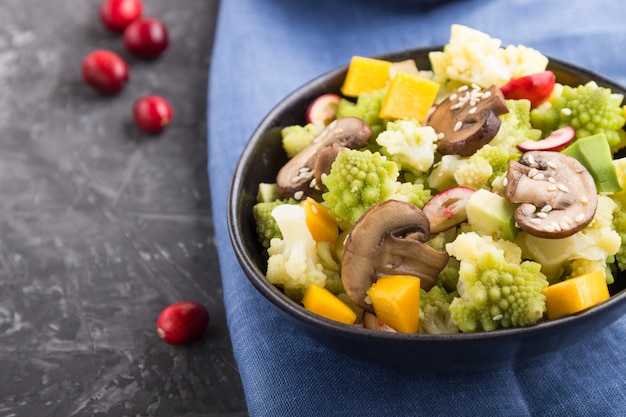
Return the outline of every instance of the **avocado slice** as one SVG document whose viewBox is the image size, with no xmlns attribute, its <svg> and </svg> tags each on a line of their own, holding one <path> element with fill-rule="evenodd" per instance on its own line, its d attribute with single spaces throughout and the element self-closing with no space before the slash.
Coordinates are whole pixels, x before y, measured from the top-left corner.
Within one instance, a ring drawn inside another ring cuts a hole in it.
<svg viewBox="0 0 626 417">
<path fill-rule="evenodd" d="M 467 203 L 466 209 L 468 221 L 474 231 L 480 234 L 496 237 L 511 241 L 515 239 L 519 230 L 515 225 L 515 220 L 514 215 L 517 205 L 509 202 L 506 198 L 484 189 L 480 189 L 473 193 Z"/>
<path fill-rule="evenodd" d="M 578 139 L 561 152 L 575 158 L 588 170 L 594 180 L 598 192 L 617 192 L 622 190 L 617 175 L 611 151 L 606 136 L 602 133 L 600 133 Z"/>
</svg>

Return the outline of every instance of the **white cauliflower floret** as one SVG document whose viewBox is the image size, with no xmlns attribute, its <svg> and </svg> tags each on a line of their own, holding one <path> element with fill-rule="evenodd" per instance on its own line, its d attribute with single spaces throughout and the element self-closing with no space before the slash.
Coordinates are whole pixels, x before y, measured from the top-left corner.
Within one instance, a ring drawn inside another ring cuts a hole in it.
<svg viewBox="0 0 626 417">
<path fill-rule="evenodd" d="M 327 277 L 319 260 L 316 249 L 316 243 L 309 230 L 306 223 L 305 211 L 301 206 L 285 204 L 273 209 L 272 214 L 282 234 L 283 239 L 273 238 L 268 249 L 269 256 L 266 275 L 269 282 L 284 289 L 286 295 L 299 301 L 299 299 L 311 284 L 315 284 L 321 287 L 325 286 Z"/>
<path fill-rule="evenodd" d="M 410 171 L 416 174 L 426 172 L 433 166 L 436 148 L 437 135 L 434 129 L 429 126 L 420 126 L 419 122 L 415 120 L 399 120 L 387 123 L 387 129 L 376 138 L 376 142 L 382 147 L 381 152 L 394 162 L 399 165 L 400 170 Z"/>
<path fill-rule="evenodd" d="M 477 30 L 461 25 L 456 24 L 451 26 L 451 34 L 449 42 L 442 51 L 431 52 L 429 56 L 433 71 L 438 78 L 456 80 L 468 84 L 474 83 L 484 88 L 491 85 L 502 86 L 511 79 L 545 70 L 548 63 L 548 58 L 536 50 L 522 46 L 513 46 L 501 47 L 501 41 Z"/>
</svg>

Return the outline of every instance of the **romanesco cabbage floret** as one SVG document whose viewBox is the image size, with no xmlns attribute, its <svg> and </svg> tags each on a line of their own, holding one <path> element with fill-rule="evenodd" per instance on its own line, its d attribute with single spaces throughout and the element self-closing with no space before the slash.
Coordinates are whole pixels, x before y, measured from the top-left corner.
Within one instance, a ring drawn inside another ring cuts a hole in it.
<svg viewBox="0 0 626 417">
<path fill-rule="evenodd" d="M 457 287 L 460 296 L 451 301 L 450 310 L 452 319 L 463 332 L 490 331 L 500 328 L 517 327 L 534 324 L 541 320 L 546 309 L 545 298 L 541 290 L 549 284 L 546 278 L 540 271 L 541 265 L 533 261 L 521 261 L 521 249 L 511 242 L 504 240 L 497 240 L 471 232 L 459 235 L 455 241 L 447 245 L 448 253 L 460 260 L 459 281 Z"/>
<path fill-rule="evenodd" d="M 387 120 L 380 119 L 379 115 L 386 92 L 386 88 L 369 93 L 363 93 L 358 96 L 356 102 L 353 102 L 344 98 L 341 99 L 337 110 L 337 118 L 346 117 L 357 117 L 367 122 L 372 130 L 372 138 L 375 139 L 379 133 L 385 130 Z M 370 143 L 376 143 L 370 140 Z"/>
<path fill-rule="evenodd" d="M 293 157 L 307 146 L 317 135 L 319 133 L 317 129 L 314 125 L 309 123 L 303 126 L 297 125 L 287 126 L 281 130 L 282 144 L 286 153 L 289 158 Z"/>
<path fill-rule="evenodd" d="M 444 268 L 438 275 L 434 284 L 450 292 L 455 291 L 457 287 L 459 277 L 460 263 L 455 257 L 450 257 L 447 264 Z"/>
<path fill-rule="evenodd" d="M 330 173 L 324 177 L 323 182 L 328 191 L 323 194 L 324 201 L 328 204 L 330 214 L 345 224 L 352 225 L 370 208 L 376 204 L 393 198 L 423 205 L 430 197 L 430 191 L 421 184 L 403 183 L 398 182 L 399 171 L 397 165 L 379 153 L 366 150 L 353 150 L 344 148 L 338 154 L 332 165 Z"/>
<path fill-rule="evenodd" d="M 510 154 L 520 154 L 517 145 L 527 140 L 539 140 L 542 136 L 542 130 L 534 128 L 531 122 L 531 104 L 529 100 L 523 99 L 519 100 L 507 100 L 506 104 L 509 111 L 499 116 L 501 124 L 496 136 L 491 140 L 490 145 L 506 148 Z"/>
<path fill-rule="evenodd" d="M 540 106 L 532 110 L 531 117 L 533 125 L 542 130 L 545 135 L 559 128 L 570 126 L 574 127 L 577 139 L 604 132 L 612 152 L 616 152 L 626 145 L 626 134 L 622 129 L 626 121 L 622 107 L 623 95 L 614 93 L 608 88 L 598 86 L 595 82 L 591 81 L 586 84 L 574 87 L 570 86 L 563 86 L 561 92 L 552 96 L 548 104 Z"/>
<path fill-rule="evenodd" d="M 438 78 L 457 80 L 470 84 L 474 83 L 482 87 L 488 87 L 493 84 L 500 87 L 511 79 L 545 70 L 548 63 L 548 58 L 534 49 L 522 46 L 513 46 L 501 47 L 501 41 L 477 30 L 461 25 L 456 24 L 451 26 L 451 32 L 449 42 L 442 51 L 430 52 L 429 57 L 434 73 Z"/>
<path fill-rule="evenodd" d="M 568 237 L 557 239 L 547 239 L 533 236 L 525 232 L 520 232 L 515 242 L 522 250 L 525 258 L 532 259 L 542 265 L 542 271 L 551 283 L 555 283 L 567 277 L 572 277 L 578 272 L 586 272 L 601 269 L 606 271 L 608 260 L 617 253 L 621 245 L 620 235 L 615 231 L 613 216 L 618 206 L 609 196 L 599 196 L 597 209 L 594 218 L 590 224 L 582 230 Z M 611 280 L 612 276 L 607 276 L 607 280 Z M 573 260 L 579 260 L 573 265 Z"/>
<path fill-rule="evenodd" d="M 430 169 L 434 162 L 436 148 L 437 134 L 433 128 L 429 126 L 421 126 L 417 120 L 397 120 L 399 121 L 389 122 L 385 131 L 381 132 L 375 140 L 381 147 L 380 152 L 391 160 L 397 163 L 401 171 L 409 171 L 416 174 L 427 172 Z"/>
<path fill-rule="evenodd" d="M 454 298 L 458 295 L 455 291 L 449 293 L 444 289 L 434 285 L 429 291 L 421 290 L 420 298 L 419 333 L 434 334 L 452 334 L 459 333 L 459 328 L 452 320 L 450 312 L 450 304 Z"/>
<path fill-rule="evenodd" d="M 327 276 L 324 272 L 316 251 L 316 243 L 307 227 L 304 209 L 299 205 L 282 204 L 272 209 L 272 215 L 277 223 L 283 238 L 275 238 L 270 241 L 270 246 L 267 251 L 269 256 L 266 276 L 269 282 L 283 289 L 286 295 L 299 303 L 305 291 L 312 283 L 322 287 L 326 285 Z"/>
</svg>

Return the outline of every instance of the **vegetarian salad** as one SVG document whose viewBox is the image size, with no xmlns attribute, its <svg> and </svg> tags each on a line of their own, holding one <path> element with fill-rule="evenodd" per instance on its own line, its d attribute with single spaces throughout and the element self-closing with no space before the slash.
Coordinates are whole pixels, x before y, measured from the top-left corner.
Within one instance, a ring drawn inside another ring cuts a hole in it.
<svg viewBox="0 0 626 417">
<path fill-rule="evenodd" d="M 609 300 L 609 288 L 626 264 L 626 159 L 613 156 L 626 145 L 624 96 L 594 82 L 573 86 L 560 84 L 548 67 L 548 58 L 533 48 L 501 45 L 501 41 L 474 29 L 453 24 L 449 41 L 441 51 L 429 52 L 430 69 L 419 69 L 413 61 L 396 62 L 353 56 L 339 95 L 329 93 L 315 99 L 304 114 L 307 123 L 282 128 L 282 145 L 289 159 L 271 183 L 261 183 L 253 213 L 260 242 L 267 250 L 267 279 L 304 308 L 329 319 L 380 331 L 438 334 L 491 331 L 501 328 L 520 327 L 575 314 Z"/>
</svg>

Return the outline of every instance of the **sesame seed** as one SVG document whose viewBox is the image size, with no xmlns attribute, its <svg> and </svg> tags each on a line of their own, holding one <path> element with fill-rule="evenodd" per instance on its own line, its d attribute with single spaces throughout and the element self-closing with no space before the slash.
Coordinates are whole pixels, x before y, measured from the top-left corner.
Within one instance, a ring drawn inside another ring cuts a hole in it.
<svg viewBox="0 0 626 417">
<path fill-rule="evenodd" d="M 528 155 L 527 160 L 530 166 L 536 165 L 535 164 L 535 160 L 533 156 L 532 155 Z"/>
<path fill-rule="evenodd" d="M 456 93 L 452 93 L 454 94 L 451 94 L 449 98 L 451 99 L 449 100 L 457 100 L 458 96 Z"/>
<path fill-rule="evenodd" d="M 316 180 L 316 178 L 314 178 L 310 181 L 309 186 L 309 187 L 315 189 L 317 185 Z"/>
<path fill-rule="evenodd" d="M 548 167 L 550 167 L 552 169 L 557 169 L 558 167 L 558 165 L 553 161 L 548 161 L 547 163 Z"/>
<path fill-rule="evenodd" d="M 444 139 L 445 138 L 445 134 L 442 132 L 441 132 L 437 134 L 437 139 L 440 140 Z"/>
<path fill-rule="evenodd" d="M 584 205 L 588 204 L 589 201 L 587 197 L 586 196 L 582 196 L 580 199 L 580 202 Z"/>
<path fill-rule="evenodd" d="M 569 229 L 571 225 L 571 223 L 567 223 L 563 221 L 560 223 L 561 229 Z"/>
<path fill-rule="evenodd" d="M 545 205 L 541 208 L 541 210 L 542 212 L 547 213 L 551 211 L 552 211 L 552 206 L 548 204 L 547 204 Z"/>
<path fill-rule="evenodd" d="M 571 218 L 567 216 L 564 216 L 561 221 L 566 224 L 571 225 L 573 222 Z"/>
<path fill-rule="evenodd" d="M 503 180 L 503 185 L 505 188 L 508 184 L 508 178 L 505 177 Z"/>
<path fill-rule="evenodd" d="M 470 88 L 466 85 L 464 85 L 460 87 L 456 90 L 459 92 L 463 92 L 468 90 Z"/>
<path fill-rule="evenodd" d="M 572 110 L 569 108 L 564 108 L 560 110 L 563 115 L 570 116 L 572 114 Z"/>
<path fill-rule="evenodd" d="M 501 314 L 499 314 L 493 317 L 494 322 L 495 321 L 498 321 L 503 319 L 503 315 Z"/>
<path fill-rule="evenodd" d="M 563 184 L 559 183 L 558 185 L 558 189 L 563 192 L 565 193 L 569 193 L 569 189 Z"/>
<path fill-rule="evenodd" d="M 554 227 L 550 224 L 546 224 L 541 228 L 545 231 L 549 233 L 551 233 L 555 231 Z"/>
<path fill-rule="evenodd" d="M 542 223 L 542 219 L 538 218 L 533 218 L 529 220 L 533 223 L 533 224 L 538 225 Z"/>
<path fill-rule="evenodd" d="M 533 177 L 534 180 L 541 181 L 545 179 L 545 175 L 543 173 L 539 173 Z"/>
<path fill-rule="evenodd" d="M 301 200 L 303 198 L 304 194 L 305 193 L 301 190 L 298 191 L 294 193 L 294 198 L 297 200 Z"/>
<path fill-rule="evenodd" d="M 576 216 L 575 220 L 577 223 L 581 222 L 584 218 L 585 217 L 584 213 L 580 213 L 580 214 Z"/>
<path fill-rule="evenodd" d="M 542 219 L 543 219 L 547 218 L 548 214 L 545 212 L 541 211 L 536 213 L 536 216 Z"/>
<path fill-rule="evenodd" d="M 555 185 L 550 185 L 549 187 L 548 185 L 547 191 L 552 192 L 556 191 L 557 190 L 557 186 Z"/>
<path fill-rule="evenodd" d="M 551 226 L 553 227 L 555 231 L 560 231 L 562 230 L 560 226 L 557 222 L 551 222 Z"/>
<path fill-rule="evenodd" d="M 472 114 L 476 113 L 477 109 L 477 107 L 473 106 L 475 107 L 469 108 L 471 109 L 467 112 L 470 114 Z"/>
<path fill-rule="evenodd" d="M 460 130 L 461 129 L 463 124 L 462 121 L 457 121 L 455 125 L 453 130 L 455 131 L 455 132 Z"/>
<path fill-rule="evenodd" d="M 489 98 L 491 95 L 491 91 L 485 91 L 483 94 L 483 98 Z"/>
<path fill-rule="evenodd" d="M 555 178 L 553 177 L 548 177 L 548 181 L 553 184 L 556 184 L 557 182 Z"/>
<path fill-rule="evenodd" d="M 532 168 L 528 173 L 528 177 L 532 178 L 538 174 L 538 170 L 536 168 Z"/>
</svg>

